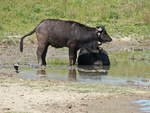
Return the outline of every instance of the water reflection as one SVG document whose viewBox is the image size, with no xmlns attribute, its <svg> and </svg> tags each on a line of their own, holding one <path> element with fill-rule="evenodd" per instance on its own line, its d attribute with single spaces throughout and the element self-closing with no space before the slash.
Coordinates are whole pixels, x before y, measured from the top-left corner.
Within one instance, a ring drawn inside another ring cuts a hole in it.
<svg viewBox="0 0 150 113">
<path fill-rule="evenodd" d="M 105 65 L 105 67 L 101 66 L 79 66 L 76 68 L 70 68 L 68 71 L 68 80 L 71 81 L 83 81 L 92 80 L 90 81 L 95 80 L 99 81 L 101 80 L 101 76 L 106 76 L 108 74 L 109 66 L 106 67 Z"/>
<path fill-rule="evenodd" d="M 59 80 L 68 81 L 87 82 L 97 82 L 106 83 L 114 85 L 128 85 L 133 87 L 136 86 L 144 86 L 144 88 L 150 88 L 150 79 L 148 78 L 149 72 L 149 68 L 144 68 L 144 70 L 142 70 L 143 68 L 139 70 L 139 67 L 144 67 L 140 65 L 138 68 L 134 67 L 138 65 L 129 64 L 127 62 L 127 66 L 121 65 L 122 62 L 120 62 L 119 66 L 117 65 L 111 65 L 111 67 L 101 66 L 80 66 L 72 68 L 65 67 L 67 66 L 65 65 L 57 65 L 52 67 L 50 66 L 44 69 L 39 69 L 27 66 L 21 65 L 20 66 L 20 73 L 17 75 L 21 78 L 25 80 Z M 121 73 L 124 72 L 124 74 L 128 74 L 130 76 L 124 75 Z M 134 68 L 134 71 L 132 67 L 136 68 L 136 72 Z M 145 63 L 146 67 L 150 65 L 148 64 L 147 66 Z M 4 69 L 6 69 L 5 66 Z M 142 74 L 139 73 L 143 72 L 142 73 Z"/>
<path fill-rule="evenodd" d="M 46 74 L 46 69 L 38 69 L 37 71 L 37 75 L 41 76 L 45 76 Z"/>
<path fill-rule="evenodd" d="M 80 67 L 75 67 L 67 69 L 66 68 L 58 69 L 56 66 L 54 69 L 52 68 L 36 69 L 32 70 L 25 70 L 21 72 L 19 76 L 24 79 L 27 80 L 41 80 L 45 79 L 50 80 L 58 80 L 75 81 L 87 82 L 92 81 L 99 81 L 101 80 L 101 76 L 106 76 L 108 73 L 109 67 L 105 67 L 91 66 L 78 66 Z"/>
<path fill-rule="evenodd" d="M 81 80 L 84 81 L 88 81 L 88 82 L 92 81 L 90 82 L 95 81 L 100 81 L 102 78 L 102 76 L 106 76 L 108 73 L 108 71 L 110 67 L 108 66 L 79 66 L 78 68 L 78 72 Z"/>
<path fill-rule="evenodd" d="M 76 69 L 74 68 L 70 69 L 69 68 L 68 76 L 68 80 L 71 81 L 76 81 L 77 80 L 77 76 Z"/>
</svg>

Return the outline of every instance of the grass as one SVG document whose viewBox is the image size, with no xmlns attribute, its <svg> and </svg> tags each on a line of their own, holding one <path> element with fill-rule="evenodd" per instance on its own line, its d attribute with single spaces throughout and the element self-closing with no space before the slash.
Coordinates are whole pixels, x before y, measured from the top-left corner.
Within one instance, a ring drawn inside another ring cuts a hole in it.
<svg viewBox="0 0 150 113">
<path fill-rule="evenodd" d="M 150 12 L 149 14 L 150 8 L 150 4 L 149 0 L 91 0 L 41 0 L 43 1 L 37 0 L 0 0 L 0 5 L 1 3 L 0 10 L 0 40 L 2 40 L 6 38 L 11 35 L 22 35 L 32 30 L 42 19 L 49 18 L 56 18 L 68 20 L 72 20 L 77 21 L 90 26 L 97 26 L 101 24 L 105 25 L 110 35 L 115 37 L 119 37 L 130 36 L 138 39 L 142 39 L 149 38 L 150 28 Z"/>
<path fill-rule="evenodd" d="M 64 59 L 60 58 L 50 58 L 52 59 L 47 59 L 47 64 L 54 65 L 67 65 L 69 63 L 68 58 L 62 58 Z"/>
</svg>

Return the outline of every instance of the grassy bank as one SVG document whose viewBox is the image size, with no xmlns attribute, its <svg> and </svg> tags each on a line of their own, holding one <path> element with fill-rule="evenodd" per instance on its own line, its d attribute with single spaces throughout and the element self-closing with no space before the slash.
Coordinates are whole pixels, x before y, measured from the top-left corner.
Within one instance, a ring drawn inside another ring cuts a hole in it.
<svg viewBox="0 0 150 113">
<path fill-rule="evenodd" d="M 106 26 L 108 31 L 111 36 L 118 37 L 130 36 L 136 38 L 149 38 L 150 28 L 150 12 L 149 14 L 150 8 L 150 4 L 149 0 L 41 0 L 0 0 L 0 39 L 3 39 L 11 35 L 22 35 L 32 30 L 42 19 L 49 18 L 56 18 L 77 21 L 90 26 L 97 26 L 101 24 L 105 25 Z"/>
</svg>

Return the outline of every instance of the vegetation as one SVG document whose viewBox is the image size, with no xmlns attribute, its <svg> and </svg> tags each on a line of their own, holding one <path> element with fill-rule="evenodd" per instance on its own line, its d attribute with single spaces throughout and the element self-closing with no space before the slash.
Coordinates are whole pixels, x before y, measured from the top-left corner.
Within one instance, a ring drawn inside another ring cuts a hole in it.
<svg viewBox="0 0 150 113">
<path fill-rule="evenodd" d="M 53 65 L 67 65 L 69 62 L 67 58 L 50 58 L 52 59 L 47 59 L 47 63 Z"/>
<path fill-rule="evenodd" d="M 150 8 L 150 4 L 149 0 L 0 0 L 0 39 L 6 38 L 11 35 L 22 35 L 30 31 L 43 19 L 50 18 L 54 18 L 77 21 L 87 25 L 92 26 L 104 25 L 108 28 L 107 29 L 111 36 L 118 37 L 130 36 L 133 37 L 142 39 L 145 38 L 149 38 L 150 28 L 150 12 L 149 14 Z"/>
</svg>

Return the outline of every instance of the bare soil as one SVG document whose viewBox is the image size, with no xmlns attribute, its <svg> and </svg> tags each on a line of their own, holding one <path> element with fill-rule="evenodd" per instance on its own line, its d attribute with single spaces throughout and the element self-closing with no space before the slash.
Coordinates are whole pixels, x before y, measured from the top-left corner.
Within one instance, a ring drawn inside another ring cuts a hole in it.
<svg viewBox="0 0 150 113">
<path fill-rule="evenodd" d="M 15 113 L 140 113 L 138 106 L 138 105 L 132 103 L 132 101 L 139 99 L 150 99 L 150 94 L 146 91 L 139 91 L 139 93 L 133 91 L 132 93 L 116 93 L 115 91 L 110 93 L 104 91 L 104 93 L 98 92 L 81 92 L 77 89 L 71 90 L 65 90 L 71 87 L 67 85 L 72 83 L 67 83 L 60 81 L 27 81 L 17 78 L 15 73 L 11 72 L 9 73 L 0 73 L 0 113 L 8 112 Z M 83 88 L 81 91 L 84 90 Z M 107 89 L 107 84 L 106 87 Z"/>
</svg>

